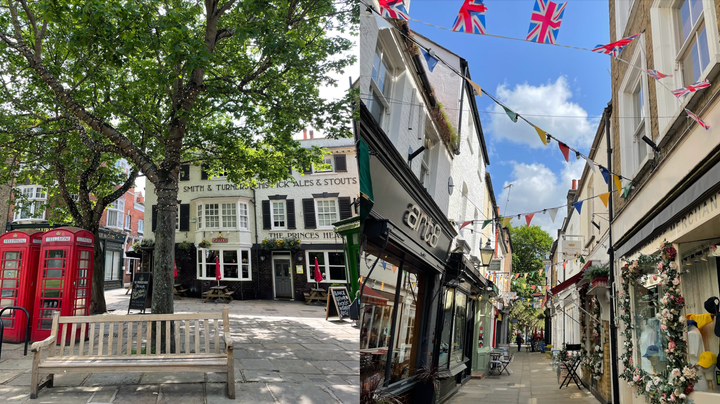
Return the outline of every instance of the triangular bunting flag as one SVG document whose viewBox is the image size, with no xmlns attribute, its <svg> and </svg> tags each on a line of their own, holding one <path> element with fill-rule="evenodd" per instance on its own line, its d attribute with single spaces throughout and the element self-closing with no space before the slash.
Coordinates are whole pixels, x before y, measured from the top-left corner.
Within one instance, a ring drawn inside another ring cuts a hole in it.
<svg viewBox="0 0 720 404">
<path fill-rule="evenodd" d="M 593 162 L 587 158 L 583 157 L 586 161 L 587 164 L 591 170 L 595 173 L 596 173 L 596 168 L 594 162 Z"/>
<path fill-rule="evenodd" d="M 573 205 L 580 215 L 581 211 L 582 205 L 584 201 L 580 201 L 573 204 Z"/>
<path fill-rule="evenodd" d="M 512 218 L 510 217 L 506 218 L 503 218 L 502 221 L 502 225 L 503 227 L 507 227 L 511 221 Z"/>
<path fill-rule="evenodd" d="M 535 291 L 536 289 L 536 285 L 530 285 L 532 286 L 532 290 Z"/>
<path fill-rule="evenodd" d="M 563 261 L 563 269 L 566 269 L 567 261 Z"/>
<path fill-rule="evenodd" d="M 472 221 L 464 221 L 461 226 L 460 229 L 461 230 L 465 227 L 474 222 Z"/>
<path fill-rule="evenodd" d="M 549 209 L 548 212 L 553 223 L 556 217 L 557 211 L 558 213 L 558 208 L 552 208 L 554 209 Z"/>
<path fill-rule="evenodd" d="M 384 270 L 386 270 L 387 262 L 384 262 L 384 260 L 381 264 Z"/>
<path fill-rule="evenodd" d="M 423 48 L 420 48 L 423 55 L 427 63 L 429 69 L 432 73 L 439 60 L 433 56 Z"/>
<path fill-rule="evenodd" d="M 534 215 L 535 214 L 529 214 L 525 215 L 525 216 L 527 224 L 527 226 L 530 226 L 531 221 Z"/>
<path fill-rule="evenodd" d="M 394 274 L 396 272 L 398 267 L 394 265 L 392 265 L 392 270 Z"/>
<path fill-rule="evenodd" d="M 609 182 L 609 172 L 605 167 L 601 166 L 599 166 L 600 169 L 606 184 Z"/>
<path fill-rule="evenodd" d="M 465 78 L 468 83 L 473 87 L 475 95 L 480 96 L 482 96 L 482 91 L 480 85 L 479 85 L 476 83 L 467 78 Z"/>
<path fill-rule="evenodd" d="M 504 106 L 502 106 L 506 113 L 513 122 L 516 123 L 518 118 L 518 114 Z"/>
<path fill-rule="evenodd" d="M 620 178 L 616 175 L 614 175 L 614 181 L 616 186 L 616 190 L 619 192 L 621 191 L 622 187 Z"/>
<path fill-rule="evenodd" d="M 632 181 L 629 181 L 627 185 L 623 188 L 621 196 L 626 199 L 632 187 Z"/>
<path fill-rule="evenodd" d="M 484 220 L 483 222 L 482 229 L 483 229 L 489 224 L 493 221 L 491 220 Z"/>
<path fill-rule="evenodd" d="M 547 146 L 548 143 L 547 136 L 546 132 L 544 131 L 538 127 L 533 125 L 539 136 L 544 145 Z"/>
<path fill-rule="evenodd" d="M 548 271 L 550 269 L 550 265 L 547 265 L 544 269 L 544 271 Z"/>
<path fill-rule="evenodd" d="M 516 274 L 515 276 L 515 280 L 517 280 L 517 279 L 520 275 L 521 274 Z"/>
<path fill-rule="evenodd" d="M 584 264 L 585 262 L 584 256 L 583 258 L 581 255 L 580 260 L 580 262 Z"/>
<path fill-rule="evenodd" d="M 607 193 L 605 193 L 598 195 L 599 199 L 601 200 L 605 207 L 607 207 L 610 194 L 609 192 Z"/>
<path fill-rule="evenodd" d="M 569 163 L 569 147 L 563 143 L 562 142 L 558 142 L 559 147 L 567 163 L 568 161 Z"/>
</svg>

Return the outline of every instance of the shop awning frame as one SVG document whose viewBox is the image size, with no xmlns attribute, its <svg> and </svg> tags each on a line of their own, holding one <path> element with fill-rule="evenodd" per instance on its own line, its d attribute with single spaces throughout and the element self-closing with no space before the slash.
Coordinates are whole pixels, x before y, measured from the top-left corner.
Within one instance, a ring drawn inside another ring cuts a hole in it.
<svg viewBox="0 0 720 404">
<path fill-rule="evenodd" d="M 587 268 L 591 267 L 592 261 L 588 261 L 585 265 L 581 270 L 581 271 L 571 277 L 550 290 L 552 295 L 556 295 L 568 287 L 573 285 L 579 282 L 584 274 Z"/>
</svg>

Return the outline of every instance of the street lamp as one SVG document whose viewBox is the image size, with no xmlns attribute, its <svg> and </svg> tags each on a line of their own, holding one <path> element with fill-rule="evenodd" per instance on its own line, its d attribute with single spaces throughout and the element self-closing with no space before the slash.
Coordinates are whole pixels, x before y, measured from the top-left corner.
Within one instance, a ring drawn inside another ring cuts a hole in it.
<svg viewBox="0 0 720 404">
<path fill-rule="evenodd" d="M 482 266 L 487 267 L 489 267 L 490 262 L 494 253 L 494 249 L 491 246 L 490 239 L 488 239 L 486 245 L 480 249 L 480 253 L 482 262 Z"/>
</svg>

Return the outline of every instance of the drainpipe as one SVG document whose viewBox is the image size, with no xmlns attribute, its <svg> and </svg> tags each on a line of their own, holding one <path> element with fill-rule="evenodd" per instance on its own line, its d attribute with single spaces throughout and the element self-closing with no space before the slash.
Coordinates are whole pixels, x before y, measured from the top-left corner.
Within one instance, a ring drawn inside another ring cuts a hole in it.
<svg viewBox="0 0 720 404">
<path fill-rule="evenodd" d="M 613 403 L 620 404 L 619 391 L 619 378 L 618 367 L 616 358 L 619 357 L 618 353 L 617 328 L 615 322 L 615 304 L 614 300 L 610 302 L 610 346 L 611 368 L 612 391 Z M 614 258 L 614 253 L 612 237 L 613 205 L 612 185 L 615 181 L 608 181 L 608 191 L 611 192 L 608 205 L 609 211 L 609 221 L 608 238 L 609 248 L 608 252 L 609 256 L 609 282 L 611 286 L 611 295 L 615 298 L 615 281 Z M 608 171 L 612 173 L 612 152 L 610 136 L 610 122 L 609 118 L 612 111 L 612 106 L 610 102 L 605 109 L 604 114 L 604 120 L 607 149 L 607 165 Z"/>
<path fill-rule="evenodd" d="M 256 189 L 252 187 L 253 197 L 252 201 L 253 203 L 254 226 L 255 234 L 255 245 L 258 245 L 258 241 L 257 208 Z M 260 253 L 255 254 L 258 271 L 256 282 L 256 286 L 255 297 L 257 299 L 259 292 L 259 288 L 260 284 L 259 280 L 260 268 L 260 259 L 259 257 Z"/>
</svg>

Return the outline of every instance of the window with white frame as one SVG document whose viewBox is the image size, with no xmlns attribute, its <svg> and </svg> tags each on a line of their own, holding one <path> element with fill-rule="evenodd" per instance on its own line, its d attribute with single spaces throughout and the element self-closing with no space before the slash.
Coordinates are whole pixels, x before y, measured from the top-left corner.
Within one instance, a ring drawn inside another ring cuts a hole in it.
<svg viewBox="0 0 720 404">
<path fill-rule="evenodd" d="M 144 233 L 144 221 L 143 219 L 139 219 L 138 222 L 138 230 L 137 230 L 140 234 Z"/>
<path fill-rule="evenodd" d="M 211 229 L 235 230 L 239 228 L 247 231 L 249 222 L 248 205 L 244 202 L 229 201 L 225 202 L 197 203 L 197 229 Z"/>
<path fill-rule="evenodd" d="M 307 259 L 307 266 L 308 282 L 315 282 L 315 260 L 317 259 L 319 269 L 323 278 L 323 282 L 332 283 L 343 283 L 347 282 L 347 277 L 345 267 L 344 253 L 341 251 L 306 251 Z"/>
<path fill-rule="evenodd" d="M 651 137 L 648 119 L 648 109 L 647 76 L 641 73 L 646 67 L 642 49 L 644 45 L 644 37 L 640 37 L 630 60 L 631 67 L 627 68 L 620 86 L 619 103 L 619 108 L 621 112 L 620 126 L 621 152 L 621 165 L 622 173 L 629 177 L 634 177 L 637 171 L 647 160 L 649 152 L 649 146 L 642 140 L 643 136 Z"/>
<path fill-rule="evenodd" d="M 232 280 L 247 281 L 252 280 L 251 263 L 251 249 L 197 249 L 197 278 L 203 280 L 216 280 L 217 271 L 220 271 L 221 279 L 226 280 Z"/>
<path fill-rule="evenodd" d="M 321 198 L 315 199 L 316 209 L 316 217 L 317 229 L 322 229 L 324 228 L 329 229 L 333 228 L 333 224 L 339 220 L 338 211 L 339 211 L 337 198 Z"/>
<path fill-rule="evenodd" d="M 282 230 L 286 229 L 286 208 L 284 200 L 280 200 L 276 201 L 271 201 L 271 218 L 272 230 Z"/>
<path fill-rule="evenodd" d="M 313 172 L 318 173 L 332 173 L 334 170 L 334 159 L 332 155 L 328 155 L 323 157 L 323 165 L 313 165 Z"/>
<path fill-rule="evenodd" d="M 125 222 L 125 229 L 129 229 L 131 228 L 132 216 L 128 214 L 126 217 Z"/>
<path fill-rule="evenodd" d="M 123 199 L 119 199 L 109 204 L 107 212 L 107 217 L 106 226 L 121 229 L 123 228 L 124 220 L 124 214 L 125 202 Z"/>
<path fill-rule="evenodd" d="M 374 56 L 371 74 L 371 84 L 369 89 L 367 106 L 373 116 L 379 124 L 382 124 L 382 116 L 388 106 L 388 100 L 391 94 L 392 74 L 392 69 L 385 54 L 384 50 L 379 41 Z"/>
<path fill-rule="evenodd" d="M 16 192 L 19 197 L 15 202 L 16 208 L 15 206 L 14 221 L 25 220 L 45 220 L 45 210 L 44 205 L 47 199 L 46 191 L 42 187 L 36 186 L 28 186 L 26 187 L 17 187 Z"/>
<path fill-rule="evenodd" d="M 682 78 L 684 86 L 690 85 L 698 81 L 709 63 L 708 39 L 703 11 L 703 0 L 685 0 L 679 2 L 675 13 L 675 17 L 679 28 L 676 32 L 678 43 L 676 57 L 677 64 L 682 70 Z"/>
<path fill-rule="evenodd" d="M 249 230 L 249 215 L 248 204 L 241 201 L 238 205 L 238 211 L 239 229 Z"/>
</svg>

